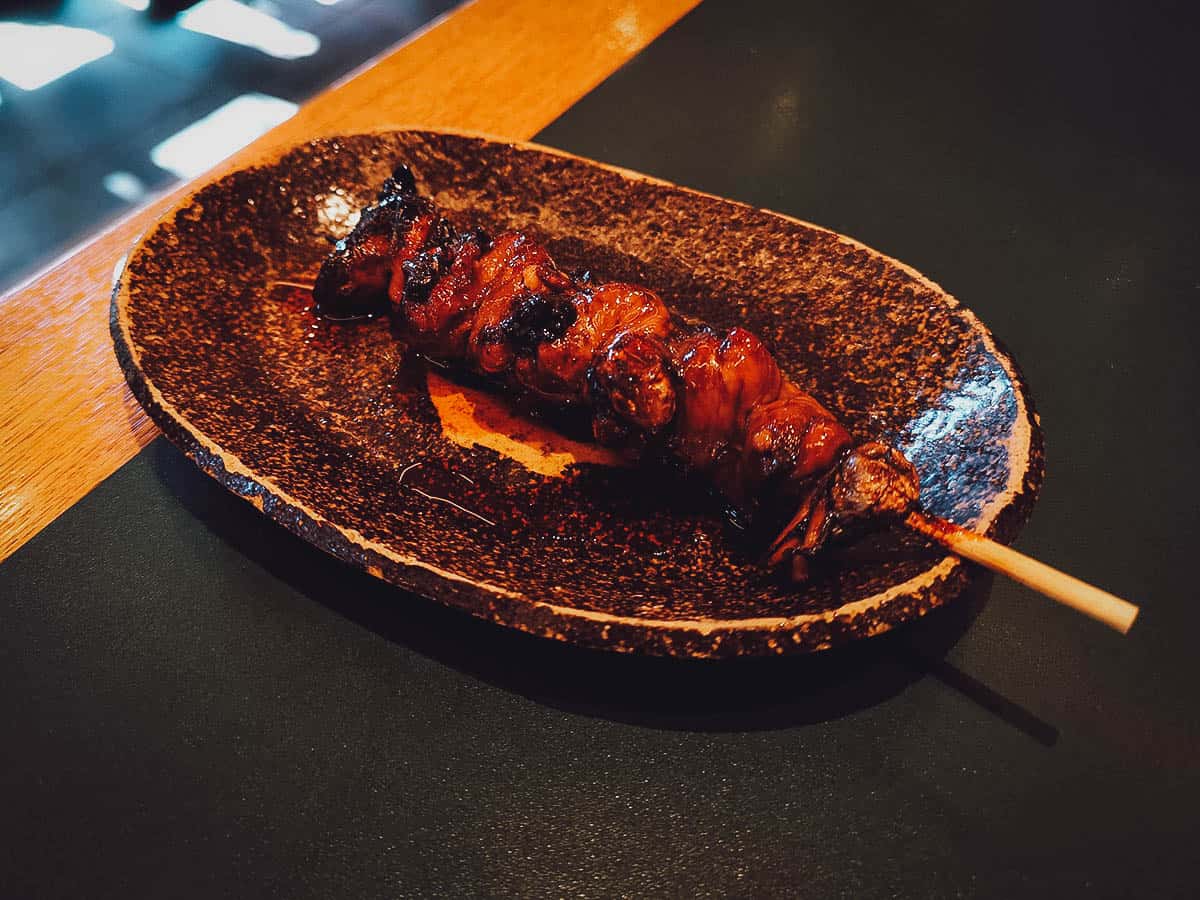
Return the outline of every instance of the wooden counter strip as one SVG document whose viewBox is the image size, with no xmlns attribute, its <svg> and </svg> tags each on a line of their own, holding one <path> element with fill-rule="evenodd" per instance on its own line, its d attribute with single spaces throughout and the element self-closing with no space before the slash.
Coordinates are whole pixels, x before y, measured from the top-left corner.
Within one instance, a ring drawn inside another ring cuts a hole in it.
<svg viewBox="0 0 1200 900">
<path fill-rule="evenodd" d="M 318 135 L 406 125 L 459 128 L 519 139 L 531 137 L 694 6 L 698 0 L 628 0 L 619 4 L 589 0 L 560 5 L 539 0 L 481 0 L 464 6 L 307 103 L 299 113 L 220 166 L 217 173 L 238 166 L 268 147 L 302 141 Z M 182 187 L 115 225 L 0 300 L 0 521 L 0 560 L 5 558 L 148 443 L 157 433 L 130 395 L 113 356 L 108 329 L 108 297 L 114 267 L 136 237 L 185 191 Z"/>
</svg>

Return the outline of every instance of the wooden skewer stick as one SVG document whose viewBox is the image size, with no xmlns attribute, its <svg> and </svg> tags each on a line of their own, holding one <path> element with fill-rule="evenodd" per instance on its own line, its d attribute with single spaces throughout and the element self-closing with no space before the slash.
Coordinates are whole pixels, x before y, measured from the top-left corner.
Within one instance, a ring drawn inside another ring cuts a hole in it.
<svg viewBox="0 0 1200 900">
<path fill-rule="evenodd" d="M 1138 606 L 1075 578 L 1008 547 L 948 521 L 914 510 L 903 520 L 907 526 L 951 550 L 955 554 L 1007 576 L 1124 634 L 1128 633 L 1139 612 Z"/>
</svg>

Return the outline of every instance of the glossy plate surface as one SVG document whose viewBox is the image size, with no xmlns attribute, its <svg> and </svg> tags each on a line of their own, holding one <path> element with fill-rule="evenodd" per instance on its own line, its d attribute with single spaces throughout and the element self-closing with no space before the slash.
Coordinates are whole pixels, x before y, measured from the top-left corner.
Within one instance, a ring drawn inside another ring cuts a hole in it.
<svg viewBox="0 0 1200 900">
<path fill-rule="evenodd" d="M 744 325 L 763 337 L 792 377 L 841 417 L 858 437 L 882 437 L 898 443 L 921 472 L 923 504 L 932 512 L 1008 540 L 1027 516 L 1041 481 L 1041 433 L 1016 367 L 973 314 L 920 274 L 845 237 L 812 225 L 542 148 L 441 132 L 405 131 L 317 140 L 201 188 L 160 221 L 134 247 L 112 298 L 111 321 L 117 355 L 136 396 L 163 431 L 209 474 L 311 543 L 390 582 L 496 622 L 546 636 L 617 650 L 691 656 L 755 655 L 816 650 L 885 630 L 955 596 L 966 582 L 962 563 L 897 530 L 864 538 L 830 553 L 807 585 L 787 589 L 755 568 L 754 551 L 697 487 L 623 465 L 563 425 L 534 418 L 499 394 L 405 355 L 383 321 L 337 327 L 312 318 L 304 293 L 277 283 L 312 279 L 333 237 L 343 236 L 398 159 L 410 163 L 422 188 L 461 225 L 529 229 L 544 237 L 562 266 L 650 285 L 681 310 L 721 326 Z"/>
</svg>

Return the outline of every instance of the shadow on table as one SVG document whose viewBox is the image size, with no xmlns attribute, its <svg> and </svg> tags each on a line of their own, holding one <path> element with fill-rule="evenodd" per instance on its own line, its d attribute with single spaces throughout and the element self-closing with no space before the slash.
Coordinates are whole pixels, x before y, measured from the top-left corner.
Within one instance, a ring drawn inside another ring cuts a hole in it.
<svg viewBox="0 0 1200 900">
<path fill-rule="evenodd" d="M 976 578 L 960 600 L 885 635 L 839 649 L 806 656 L 712 662 L 623 655 L 575 647 L 505 629 L 407 593 L 348 566 L 292 535 L 206 476 L 167 440 L 159 439 L 150 450 L 158 476 L 192 513 L 220 538 L 297 591 L 392 642 L 524 696 L 566 711 L 655 727 L 686 730 L 747 730 L 774 729 L 834 719 L 887 700 L 924 676 L 935 677 L 1047 747 L 1058 740 L 1055 729 L 943 659 L 978 614 L 990 593 L 991 577 Z"/>
</svg>

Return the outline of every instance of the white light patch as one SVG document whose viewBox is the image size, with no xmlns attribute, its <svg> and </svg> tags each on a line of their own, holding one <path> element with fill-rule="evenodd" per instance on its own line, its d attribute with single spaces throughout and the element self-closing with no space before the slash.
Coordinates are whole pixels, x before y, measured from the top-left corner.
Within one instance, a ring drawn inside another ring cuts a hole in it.
<svg viewBox="0 0 1200 900">
<path fill-rule="evenodd" d="M 286 100 L 259 93 L 249 93 L 235 98 L 213 112 L 191 124 L 152 149 L 151 158 L 156 165 L 184 179 L 189 179 L 205 171 L 296 113 L 299 106 Z"/>
<path fill-rule="evenodd" d="M 637 9 L 631 5 L 613 21 L 613 34 L 609 41 L 610 45 L 629 51 L 636 50 L 641 43 L 638 38 L 642 31 Z"/>
<path fill-rule="evenodd" d="M 108 173 L 103 180 L 103 185 L 108 192 L 125 201 L 131 203 L 138 202 L 146 196 L 147 190 L 145 184 L 135 175 L 126 171 L 117 171 Z"/>
<path fill-rule="evenodd" d="M 331 186 L 330 193 L 315 197 L 318 221 L 324 231 L 334 238 L 339 239 L 349 234 L 360 219 L 360 205 L 341 188 Z"/>
<path fill-rule="evenodd" d="M 913 420 L 908 429 L 911 437 L 899 447 L 910 459 L 921 456 L 927 447 L 945 443 L 964 432 L 972 420 L 993 410 L 1002 402 L 1009 383 L 998 374 L 990 374 L 985 372 L 974 379 L 966 381 L 953 392 L 947 392 L 939 401 L 939 405 L 928 409 Z"/>
<path fill-rule="evenodd" d="M 0 22 L 0 78 L 30 92 L 114 51 L 114 41 L 110 38 L 91 30 L 55 25 L 35 25 L 13 22 Z"/>
<path fill-rule="evenodd" d="M 118 3 L 132 10 L 139 11 L 147 11 L 150 5 L 150 0 L 117 0 Z"/>
<path fill-rule="evenodd" d="M 259 50 L 276 58 L 291 60 L 310 56 L 319 50 L 320 41 L 315 35 L 289 26 L 265 12 L 232 0 L 204 0 L 176 17 L 177 24 L 182 28 Z"/>
<path fill-rule="evenodd" d="M 117 260 L 112 273 L 112 285 L 114 288 L 119 281 L 129 255 L 124 255 L 119 259 Z"/>
</svg>

